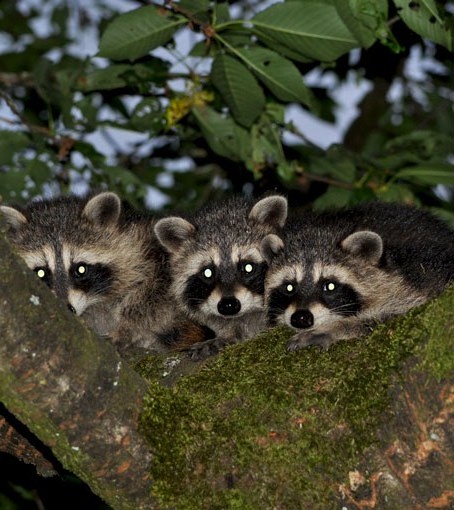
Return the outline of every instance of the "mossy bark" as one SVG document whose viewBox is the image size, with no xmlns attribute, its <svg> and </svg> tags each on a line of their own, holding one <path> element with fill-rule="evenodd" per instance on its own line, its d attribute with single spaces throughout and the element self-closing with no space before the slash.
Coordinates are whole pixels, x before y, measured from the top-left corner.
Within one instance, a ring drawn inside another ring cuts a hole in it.
<svg viewBox="0 0 454 510">
<path fill-rule="evenodd" d="M 75 473 L 115 509 L 149 508 L 150 475 L 147 467 L 151 459 L 149 449 L 137 431 L 137 420 L 143 396 L 147 386 L 142 378 L 120 359 L 113 346 L 108 342 L 93 335 L 58 302 L 45 286 L 28 270 L 0 234 L 0 400 L 11 413 L 31 430 L 53 453 L 65 468 Z"/>
<path fill-rule="evenodd" d="M 454 290 L 449 290 L 441 298 L 390 323 L 379 327 L 368 337 L 338 343 L 325 353 L 315 347 L 290 354 L 284 350 L 290 331 L 279 329 L 272 330 L 249 342 L 227 348 L 218 358 L 209 360 L 193 374 L 183 376 L 188 367 L 177 360 L 144 360 L 137 368 L 152 382 L 142 417 L 142 429 L 156 458 L 151 467 L 156 508 L 203 509 L 375 509 L 400 510 L 438 508 L 453 509 L 454 502 Z"/>
<path fill-rule="evenodd" d="M 277 328 L 241 345 L 232 346 L 204 363 L 194 364 L 182 356 L 148 357 L 135 365 L 138 375 L 119 359 L 111 345 L 90 335 L 19 262 L 0 240 L 0 325 L 2 337 L 0 348 L 0 400 L 47 445 L 64 465 L 82 478 L 115 509 L 147 508 L 188 510 L 211 509 L 398 509 L 453 508 L 454 492 L 454 290 L 449 290 L 439 299 L 377 329 L 368 337 L 338 343 L 325 353 L 313 348 L 289 354 L 284 350 L 290 331 Z M 135 422 L 141 407 L 140 426 L 147 448 L 135 432 Z M 149 388 L 141 404 L 146 378 Z"/>
</svg>

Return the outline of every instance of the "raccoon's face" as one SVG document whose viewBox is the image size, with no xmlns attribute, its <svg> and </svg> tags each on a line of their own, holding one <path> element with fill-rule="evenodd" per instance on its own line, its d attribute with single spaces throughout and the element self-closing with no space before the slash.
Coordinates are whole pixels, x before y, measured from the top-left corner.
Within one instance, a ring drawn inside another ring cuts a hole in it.
<svg viewBox="0 0 454 510">
<path fill-rule="evenodd" d="M 51 246 L 46 244 L 39 250 L 32 252 L 20 252 L 29 268 L 33 270 L 39 279 L 45 283 L 54 293 L 58 298 L 67 303 L 68 309 L 77 315 L 82 315 L 87 308 L 105 299 L 115 286 L 115 279 L 113 267 L 107 261 L 101 262 L 99 261 L 107 258 L 104 253 L 86 250 L 65 243 Z"/>
<path fill-rule="evenodd" d="M 271 267 L 266 282 L 266 303 L 270 324 L 284 324 L 296 329 L 314 329 L 337 321 L 343 318 L 365 313 L 373 307 L 374 300 L 380 300 L 379 296 L 388 291 L 386 282 L 388 278 L 390 287 L 395 284 L 392 278 L 386 277 L 378 265 L 382 252 L 382 242 L 380 236 L 372 232 L 367 231 L 354 233 L 345 239 L 338 248 L 337 253 L 332 254 L 332 263 L 326 255 L 321 253 L 317 260 L 314 256 L 314 252 L 310 249 L 311 256 L 307 256 L 303 248 L 299 254 L 300 261 L 286 262 L 285 257 Z M 289 258 L 295 260 L 294 253 Z"/>
<path fill-rule="evenodd" d="M 279 323 L 288 325 L 296 329 L 305 329 L 319 326 L 338 318 L 355 315 L 361 311 L 364 303 L 363 297 L 358 289 L 362 287 L 354 273 L 340 266 L 334 266 L 318 264 L 310 267 L 302 265 L 297 265 L 285 267 L 270 275 L 267 285 L 267 306 L 269 319 L 271 324 Z"/>
<path fill-rule="evenodd" d="M 227 253 L 221 253 L 217 247 L 212 247 L 204 253 L 175 262 L 175 266 L 178 275 L 175 279 L 174 287 L 189 311 L 197 316 L 215 316 L 227 319 L 240 317 L 245 314 L 261 310 L 263 306 L 264 283 L 267 265 L 260 255 L 259 250 L 249 247 L 238 247 Z"/>
<path fill-rule="evenodd" d="M 229 215 L 228 207 L 215 218 L 208 218 L 205 224 L 193 224 L 181 218 L 176 217 L 164 218 L 156 223 L 155 232 L 162 245 L 170 252 L 173 278 L 172 290 L 178 301 L 194 318 L 204 323 L 214 320 L 233 320 L 255 312 L 264 312 L 264 283 L 268 265 L 260 251 L 260 244 L 263 238 L 269 238 L 276 251 L 281 248 L 282 243 L 276 235 L 268 233 L 281 227 L 285 221 L 287 211 L 285 198 L 279 197 L 269 197 L 260 201 L 250 210 L 244 211 L 244 217 L 234 222 L 223 220 L 223 214 Z M 278 241 L 275 246 L 272 241 L 275 237 Z"/>
<path fill-rule="evenodd" d="M 16 208 L 4 206 L 0 208 L 10 227 L 9 238 L 29 267 L 53 292 L 58 298 L 65 302 L 70 310 L 78 315 L 82 315 L 87 308 L 106 299 L 118 290 L 118 280 L 117 275 L 121 269 L 116 263 L 114 254 L 121 244 L 115 232 L 115 226 L 119 218 L 121 205 L 119 198 L 114 193 L 100 193 L 85 203 L 80 199 L 73 198 L 59 199 L 32 204 L 22 212 Z"/>
</svg>

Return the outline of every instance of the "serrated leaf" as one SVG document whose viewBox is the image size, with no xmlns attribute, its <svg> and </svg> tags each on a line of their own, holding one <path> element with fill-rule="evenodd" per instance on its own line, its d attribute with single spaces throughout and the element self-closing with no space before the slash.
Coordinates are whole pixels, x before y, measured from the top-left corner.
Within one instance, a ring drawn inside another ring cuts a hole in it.
<svg viewBox="0 0 454 510">
<path fill-rule="evenodd" d="M 267 49 L 256 47 L 252 47 L 235 50 L 252 71 L 279 100 L 286 102 L 295 102 L 302 103 L 312 108 L 314 107 L 315 101 L 311 92 L 305 85 L 302 76 L 296 67 L 292 62 L 272 51 Z"/>
<path fill-rule="evenodd" d="M 399 15 L 408 27 L 421 36 L 429 39 L 445 47 L 452 52 L 453 48 L 454 32 L 452 24 L 448 25 L 448 23 L 444 21 L 439 12 L 436 3 L 432 0 L 420 0 L 417 2 L 411 2 L 407 0 L 394 0 Z"/>
<path fill-rule="evenodd" d="M 426 184 L 435 185 L 439 184 L 454 185 L 454 165 L 443 164 L 433 165 L 429 164 L 427 165 L 421 165 L 405 168 L 396 173 L 394 179 L 412 179 Z"/>
<path fill-rule="evenodd" d="M 387 22 L 388 14 L 388 0 L 334 0 L 334 5 L 339 15 L 352 34 L 353 34 L 363 47 L 369 47 L 376 41 L 378 30 Z"/>
<path fill-rule="evenodd" d="M 235 123 L 231 117 L 220 114 L 208 106 L 199 107 L 194 105 L 192 111 L 198 123 L 207 142 L 213 151 L 222 156 L 230 159 L 234 161 L 246 161 L 250 156 L 251 138 L 249 132 Z"/>
<path fill-rule="evenodd" d="M 305 57 L 321 61 L 331 61 L 359 45 L 358 41 L 349 31 L 342 21 L 334 6 L 312 0 L 301 2 L 293 1 L 275 4 L 254 16 L 250 21 L 253 26 L 253 31 L 259 38 L 272 39 Z"/>
<path fill-rule="evenodd" d="M 123 60 L 128 59 L 132 61 L 146 55 L 152 50 L 166 43 L 181 25 L 187 22 L 185 18 L 173 15 L 167 10 L 153 6 L 145 6 L 120 15 L 109 24 L 101 37 L 99 55 L 114 60 Z"/>
<path fill-rule="evenodd" d="M 252 74 L 241 62 L 227 55 L 219 54 L 215 58 L 212 66 L 211 75 L 213 84 L 221 93 L 233 116 L 238 123 L 249 128 L 264 109 L 265 105 L 265 97 L 261 88 Z"/>
</svg>

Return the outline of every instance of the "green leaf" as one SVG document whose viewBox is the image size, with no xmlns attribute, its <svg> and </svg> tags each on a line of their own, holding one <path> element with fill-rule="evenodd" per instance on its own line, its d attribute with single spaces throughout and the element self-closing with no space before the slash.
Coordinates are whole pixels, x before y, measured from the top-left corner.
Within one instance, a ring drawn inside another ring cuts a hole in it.
<svg viewBox="0 0 454 510">
<path fill-rule="evenodd" d="M 315 210 L 321 210 L 326 208 L 347 206 L 351 202 L 353 195 L 353 191 L 351 190 L 340 188 L 333 186 L 329 186 L 324 194 L 315 200 L 313 206 Z"/>
<path fill-rule="evenodd" d="M 409 28 L 421 36 L 429 39 L 443 46 L 452 52 L 453 48 L 454 33 L 452 22 L 448 25 L 448 21 L 443 19 L 438 10 L 437 6 L 433 0 L 420 0 L 416 2 L 411 2 L 408 0 L 394 0 L 399 15 Z"/>
<path fill-rule="evenodd" d="M 227 22 L 231 19 L 230 14 L 229 6 L 228 2 L 223 2 L 215 1 L 213 9 L 213 25 Z"/>
<path fill-rule="evenodd" d="M 7 201 L 13 199 L 15 201 L 21 198 L 21 194 L 25 187 L 26 182 L 28 178 L 28 170 L 26 169 L 16 170 L 18 169 L 11 169 L 6 172 L 0 172 L 0 199 Z"/>
<path fill-rule="evenodd" d="M 275 39 L 271 37 L 264 32 L 261 32 L 260 37 L 261 42 L 269 48 L 274 51 L 281 55 L 290 59 L 293 61 L 301 63 L 308 63 L 312 62 L 312 59 L 303 55 L 302 53 L 295 50 L 279 42 Z"/>
<path fill-rule="evenodd" d="M 230 159 L 234 161 L 245 161 L 250 157 L 251 139 L 249 132 L 235 123 L 230 116 L 222 115 L 206 105 L 202 107 L 193 107 L 192 111 L 201 128 L 202 133 L 213 151 L 222 156 Z"/>
<path fill-rule="evenodd" d="M 302 76 L 294 64 L 285 58 L 270 50 L 258 47 L 253 47 L 234 50 L 239 55 L 252 71 L 279 100 L 286 102 L 295 102 L 302 103 L 313 108 L 315 103 L 314 99 L 311 92 L 305 85 Z"/>
<path fill-rule="evenodd" d="M 388 4 L 387 0 L 334 0 L 334 4 L 337 11 L 342 20 L 351 32 L 361 44 L 362 46 L 367 48 L 375 42 L 379 31 L 387 30 L 386 24 L 388 16 Z"/>
<path fill-rule="evenodd" d="M 444 164 L 428 164 L 426 165 L 421 165 L 405 168 L 399 171 L 395 174 L 394 179 L 406 179 L 415 180 L 422 183 L 432 185 L 442 184 L 449 185 L 454 185 L 454 165 Z"/>
<path fill-rule="evenodd" d="M 265 97 L 261 88 L 252 74 L 241 62 L 229 56 L 222 54 L 218 54 L 215 58 L 212 66 L 211 75 L 214 86 L 220 91 L 232 114 L 236 121 L 243 126 L 250 127 L 263 110 L 265 106 Z"/>
<path fill-rule="evenodd" d="M 175 8 L 180 12 L 185 15 L 190 19 L 194 21 L 199 24 L 208 24 L 210 20 L 209 16 L 210 6 L 210 0 L 179 0 L 178 4 L 175 4 Z"/>
<path fill-rule="evenodd" d="M 259 13 L 250 20 L 253 26 L 254 33 L 260 38 L 265 35 L 264 40 L 274 39 L 277 43 L 285 46 L 305 57 L 321 61 L 333 61 L 359 44 L 355 37 L 351 34 L 342 21 L 333 5 L 313 0 L 307 0 L 303 2 L 293 1 L 275 4 Z"/>
<path fill-rule="evenodd" d="M 377 190 L 377 198 L 383 201 L 394 202 L 400 202 L 416 204 L 418 202 L 411 188 L 400 183 L 392 183 L 381 188 Z"/>
<path fill-rule="evenodd" d="M 164 129 L 166 122 L 161 102 L 158 97 L 148 97 L 141 100 L 134 109 L 131 115 L 131 125 L 137 130 L 142 132 L 147 131 L 156 134 Z"/>
<path fill-rule="evenodd" d="M 146 83 L 148 91 L 150 81 L 156 83 L 161 76 L 164 76 L 167 71 L 167 66 L 162 60 L 152 58 L 147 63 L 127 64 L 114 64 L 102 69 L 96 69 L 79 78 L 78 83 L 80 89 L 86 92 L 98 90 L 112 90 L 129 86 L 138 88 L 142 83 Z"/>
<path fill-rule="evenodd" d="M 114 19 L 107 27 L 101 38 L 99 56 L 117 60 L 123 60 L 128 59 L 132 61 L 146 55 L 152 50 L 166 43 L 173 35 L 180 26 L 187 22 L 185 18 L 173 15 L 167 10 L 153 6 L 144 6 L 121 15 Z"/>
<path fill-rule="evenodd" d="M 16 154 L 22 150 L 26 149 L 30 144 L 29 138 L 23 133 L 19 131 L 2 130 L 0 133 L 0 165 L 8 166 L 14 164 L 13 158 Z"/>
<path fill-rule="evenodd" d="M 331 145 L 328 149 L 323 157 L 312 157 L 310 165 L 310 173 L 317 175 L 326 175 L 331 177 L 336 180 L 348 183 L 352 183 L 355 179 L 356 175 L 356 168 L 354 162 L 347 152 L 340 145 Z"/>
</svg>

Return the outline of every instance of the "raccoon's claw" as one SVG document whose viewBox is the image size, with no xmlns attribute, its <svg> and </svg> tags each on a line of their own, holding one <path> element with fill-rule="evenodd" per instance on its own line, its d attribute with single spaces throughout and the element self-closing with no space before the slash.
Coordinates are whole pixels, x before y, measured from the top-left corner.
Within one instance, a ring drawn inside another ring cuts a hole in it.
<svg viewBox="0 0 454 510">
<path fill-rule="evenodd" d="M 192 361 L 201 361 L 207 358 L 216 354 L 223 348 L 227 345 L 234 343 L 234 342 L 228 339 L 218 337 L 213 339 L 208 340 L 194 344 L 189 348 L 188 352 L 189 356 Z"/>
<path fill-rule="evenodd" d="M 330 335 L 326 334 L 303 333 L 299 333 L 294 335 L 286 347 L 287 351 L 292 352 L 300 349 L 306 347 L 314 345 L 322 347 L 322 349 L 327 349 L 333 343 L 333 339 Z"/>
</svg>

